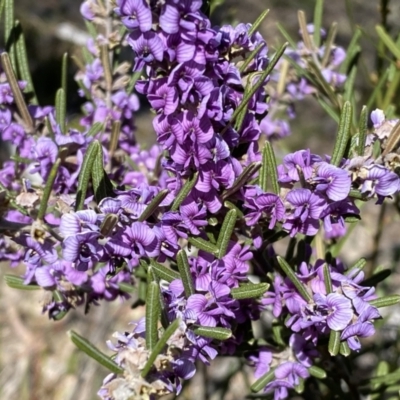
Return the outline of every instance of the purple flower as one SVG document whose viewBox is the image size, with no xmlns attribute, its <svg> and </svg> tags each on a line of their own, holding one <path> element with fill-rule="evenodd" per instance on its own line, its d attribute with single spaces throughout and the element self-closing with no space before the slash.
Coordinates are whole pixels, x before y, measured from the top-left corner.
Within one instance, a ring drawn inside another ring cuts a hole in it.
<svg viewBox="0 0 400 400">
<path fill-rule="evenodd" d="M 375 193 L 381 196 L 390 196 L 398 192 L 399 190 L 400 181 L 398 175 L 390 171 L 383 166 L 379 165 L 372 165 L 368 170 L 366 180 L 363 185 L 361 191 L 364 192 L 371 192 L 372 196 Z"/>
<path fill-rule="evenodd" d="M 283 228 L 290 232 L 291 238 L 299 232 L 309 235 L 315 235 L 319 228 L 319 218 L 325 206 L 325 200 L 320 195 L 312 193 L 309 189 L 293 189 L 287 195 L 286 200 L 293 206 L 293 210 L 288 216 L 285 223 L 283 224 Z"/>
<path fill-rule="evenodd" d="M 137 29 L 130 34 L 128 38 L 128 42 L 136 54 L 138 58 L 144 62 L 149 63 L 154 60 L 161 61 L 163 58 L 164 51 L 164 47 L 163 43 L 159 37 L 152 31 L 142 33 Z M 136 69 L 140 68 L 141 64 L 140 63 L 135 66 L 135 70 Z"/>
<path fill-rule="evenodd" d="M 272 353 L 269 349 L 265 348 L 261 348 L 257 355 L 258 356 L 250 356 L 250 361 L 255 364 L 253 365 L 255 366 L 254 377 L 257 379 L 261 377 L 267 373 L 270 369 L 270 365 L 272 361 Z"/>
<path fill-rule="evenodd" d="M 199 228 L 209 225 L 206 219 L 207 215 L 205 206 L 197 203 L 193 200 L 194 199 L 190 197 L 185 200 L 180 207 L 180 212 L 182 219 L 182 225 L 193 235 L 200 235 Z"/>
<path fill-rule="evenodd" d="M 322 192 L 326 194 L 330 200 L 337 201 L 344 200 L 348 195 L 350 191 L 351 185 L 351 180 L 349 175 L 347 171 L 334 166 L 327 163 L 320 163 L 317 167 L 316 171 L 317 175 L 313 180 L 316 184 L 316 190 Z"/>
<path fill-rule="evenodd" d="M 132 29 L 139 28 L 141 32 L 146 32 L 151 30 L 152 26 L 152 14 L 148 4 L 145 0 L 117 0 L 117 8 L 115 8 L 115 12 L 121 17 L 122 22 L 128 29 Z"/>
<path fill-rule="evenodd" d="M 280 380 L 287 380 L 287 382 L 293 386 L 297 386 L 300 382 L 300 378 L 305 379 L 309 377 L 309 373 L 306 367 L 298 363 L 288 361 L 278 366 L 275 371 L 275 377 Z"/>
<path fill-rule="evenodd" d="M 329 328 L 335 331 L 340 331 L 347 327 L 353 317 L 354 313 L 352 306 L 351 301 L 344 296 L 337 293 L 331 293 L 326 296 L 319 293 L 314 294 L 315 309 L 317 317 L 316 320 L 320 322 L 326 319 L 326 322 Z"/>
<path fill-rule="evenodd" d="M 63 258 L 67 261 L 74 262 L 77 270 L 84 271 L 92 267 L 102 258 L 104 251 L 101 245 L 97 241 L 100 233 L 87 231 L 66 237 L 62 243 L 62 250 Z"/>
<path fill-rule="evenodd" d="M 270 220 L 268 227 L 269 229 L 273 229 L 278 221 L 283 219 L 285 210 L 282 202 L 277 194 L 270 193 L 266 193 L 256 186 L 252 187 L 248 186 L 245 192 L 245 200 L 244 207 L 249 209 L 252 211 L 245 214 L 246 222 L 249 226 L 256 225 L 261 217 L 265 218 Z"/>
</svg>

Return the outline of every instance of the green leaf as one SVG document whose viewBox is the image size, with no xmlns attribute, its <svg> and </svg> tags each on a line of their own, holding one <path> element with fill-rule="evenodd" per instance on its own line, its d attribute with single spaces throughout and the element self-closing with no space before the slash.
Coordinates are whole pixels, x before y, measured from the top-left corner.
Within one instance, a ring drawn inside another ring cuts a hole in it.
<svg viewBox="0 0 400 400">
<path fill-rule="evenodd" d="M 220 327 L 216 327 L 200 326 L 194 325 L 192 329 L 194 333 L 200 336 L 201 336 L 218 340 L 223 341 L 228 339 L 232 337 L 232 331 L 229 329 Z"/>
<path fill-rule="evenodd" d="M 349 101 L 351 102 L 354 98 L 354 86 L 357 75 L 357 67 L 354 65 L 347 77 L 344 86 L 344 94 L 343 96 L 344 100 Z"/>
<path fill-rule="evenodd" d="M 33 121 L 22 93 L 19 86 L 16 76 L 10 61 L 10 57 L 7 53 L 3 52 L 1 55 L 1 60 L 4 71 L 6 75 L 7 81 L 9 84 L 14 97 L 14 100 L 17 106 L 19 112 L 24 122 L 29 133 L 33 133 Z"/>
<path fill-rule="evenodd" d="M 100 57 L 103 68 L 104 73 L 104 77 L 106 86 L 106 90 L 111 93 L 113 80 L 112 75 L 110 60 L 109 53 L 109 49 L 108 44 L 104 44 L 100 46 Z"/>
<path fill-rule="evenodd" d="M 314 10 L 314 21 L 313 19 L 314 28 L 313 39 L 315 47 L 319 48 L 321 43 L 320 32 L 322 24 L 322 18 L 323 12 L 324 0 L 317 0 L 316 3 Z"/>
<path fill-rule="evenodd" d="M 56 114 L 56 121 L 57 123 L 60 127 L 61 132 L 64 134 L 66 133 L 66 94 L 64 90 L 65 89 L 59 88 L 56 94 L 55 104 Z"/>
<path fill-rule="evenodd" d="M 279 195 L 280 189 L 278 181 L 277 166 L 274 151 L 269 141 L 266 141 L 262 153 L 262 168 L 260 172 L 260 180 L 259 184 L 262 190 L 265 192 L 268 190 L 268 180 L 271 182 L 272 192 Z"/>
<path fill-rule="evenodd" d="M 112 372 L 116 374 L 122 374 L 124 370 L 117 364 L 86 339 L 81 336 L 72 330 L 67 332 L 67 333 L 71 340 L 75 345 L 77 347 L 82 351 Z"/>
<path fill-rule="evenodd" d="M 225 256 L 232 234 L 235 228 L 237 217 L 237 213 L 235 209 L 233 209 L 228 211 L 224 219 L 218 238 L 216 246 L 218 249 L 218 253 L 217 257 L 220 259 Z"/>
<path fill-rule="evenodd" d="M 278 22 L 277 22 L 276 26 L 281 33 L 285 39 L 290 45 L 291 48 L 296 49 L 297 47 L 297 43 L 293 39 L 287 30 Z"/>
<path fill-rule="evenodd" d="M 348 47 L 347 46 L 346 56 L 343 62 L 340 66 L 339 68 L 339 72 L 345 74 L 349 71 L 350 67 L 353 63 L 354 59 L 358 54 L 360 52 L 360 48 L 358 44 L 358 42 L 362 34 L 361 30 L 357 27 L 356 29 Z"/>
<path fill-rule="evenodd" d="M 312 301 L 311 295 L 309 294 L 308 290 L 305 285 L 301 282 L 289 264 L 282 257 L 278 256 L 277 257 L 278 263 L 289 279 L 295 286 L 299 292 L 299 293 L 303 298 L 305 300 L 308 302 Z"/>
<path fill-rule="evenodd" d="M 376 384 L 382 384 L 391 385 L 400 381 L 400 369 L 397 370 L 391 373 L 381 376 L 370 378 L 366 383 L 373 385 Z"/>
<path fill-rule="evenodd" d="M 189 237 L 188 239 L 189 243 L 196 247 L 197 249 L 202 250 L 210 254 L 217 255 L 219 251 L 219 249 L 213 244 L 209 241 L 203 239 L 199 237 Z"/>
<path fill-rule="evenodd" d="M 255 284 L 251 283 L 241 284 L 238 288 L 235 288 L 231 289 L 231 294 L 232 298 L 237 299 L 245 299 L 256 298 L 262 296 L 268 289 L 270 285 L 267 283 L 261 283 Z"/>
<path fill-rule="evenodd" d="M 104 124 L 100 122 L 95 122 L 91 127 L 87 133 L 86 136 L 93 137 L 91 136 L 95 136 L 99 133 L 104 129 Z"/>
<path fill-rule="evenodd" d="M 326 371 L 325 371 L 321 368 L 314 365 L 307 370 L 309 371 L 310 375 L 318 379 L 325 379 L 327 376 Z"/>
<path fill-rule="evenodd" d="M 118 288 L 122 291 L 128 293 L 136 293 L 138 289 L 137 287 L 124 282 L 120 282 L 119 284 L 118 282 Z"/>
<path fill-rule="evenodd" d="M 266 385 L 274 379 L 275 379 L 275 369 L 277 368 L 273 367 L 275 368 L 271 368 L 271 370 L 258 379 L 256 382 L 254 382 L 250 389 L 254 392 L 258 392 L 263 389 L 264 389 Z"/>
<path fill-rule="evenodd" d="M 247 54 L 246 58 L 240 66 L 239 68 L 239 72 L 242 73 L 245 71 L 248 66 L 254 59 L 263 47 L 265 47 L 265 43 L 261 42 L 248 56 Z"/>
<path fill-rule="evenodd" d="M 351 354 L 351 350 L 347 342 L 348 341 L 344 341 L 340 343 L 340 349 L 339 351 L 342 356 L 347 357 Z"/>
<path fill-rule="evenodd" d="M 29 66 L 24 35 L 22 29 L 21 25 L 19 21 L 15 21 L 15 32 L 17 40 L 16 41 L 16 53 L 18 68 L 19 75 L 27 84 L 25 91 L 31 95 L 31 104 L 37 105 L 38 101 L 35 92 Z"/>
<path fill-rule="evenodd" d="M 81 171 L 79 175 L 79 179 L 78 183 L 76 203 L 75 212 L 83 209 L 85 199 L 92 173 L 93 165 L 95 160 L 98 155 L 98 149 L 99 145 L 98 141 L 94 140 L 88 147 L 82 163 Z"/>
<path fill-rule="evenodd" d="M 10 274 L 5 274 L 4 277 L 5 283 L 10 287 L 15 289 L 26 290 L 40 290 L 41 288 L 42 287 L 36 285 L 30 284 L 24 284 L 24 279 L 20 277 Z"/>
<path fill-rule="evenodd" d="M 197 172 L 187 180 L 181 189 L 171 207 L 171 211 L 177 211 L 183 201 L 186 199 L 197 182 L 198 177 L 199 173 Z"/>
<path fill-rule="evenodd" d="M 379 25 L 376 26 L 376 31 L 379 37 L 392 54 L 395 56 L 397 60 L 400 60 L 400 49 L 389 35 L 388 35 L 383 27 Z"/>
<path fill-rule="evenodd" d="M 384 269 L 380 271 L 379 271 L 363 281 L 360 285 L 367 287 L 377 286 L 377 284 L 383 281 L 391 275 L 392 271 L 389 269 Z"/>
<path fill-rule="evenodd" d="M 156 275 L 161 279 L 163 279 L 168 282 L 172 282 L 174 280 L 179 279 L 181 278 L 179 273 L 170 269 L 163 265 L 158 263 L 153 259 L 150 259 L 151 266 L 152 266 Z"/>
<path fill-rule="evenodd" d="M 327 295 L 328 294 L 333 292 L 331 291 L 333 291 L 331 278 L 329 268 L 326 262 L 323 267 L 324 281 Z"/>
<path fill-rule="evenodd" d="M 355 269 L 357 269 L 361 270 L 365 267 L 367 263 L 366 259 L 362 258 L 359 260 L 352 266 L 346 271 L 345 272 L 344 274 L 347 275 L 352 271 Z"/>
<path fill-rule="evenodd" d="M 141 373 L 142 378 L 145 378 L 150 371 L 157 357 L 162 351 L 167 342 L 179 327 L 181 320 L 177 319 L 173 322 L 172 322 L 164 332 L 160 339 L 155 346 L 148 359 Z"/>
<path fill-rule="evenodd" d="M 43 220 L 45 216 L 48 204 L 49 199 L 52 191 L 55 180 L 57 176 L 58 170 L 61 163 L 61 159 L 57 158 L 51 169 L 44 188 L 42 197 L 40 202 L 39 209 L 37 217 L 38 220 Z"/>
<path fill-rule="evenodd" d="M 159 291 L 159 287 L 158 283 L 154 282 L 148 283 L 146 301 L 146 316 L 145 320 L 146 326 L 146 346 L 150 351 L 153 350 L 158 340 L 158 322 L 160 314 Z"/>
<path fill-rule="evenodd" d="M 195 293 L 192 276 L 191 277 L 190 266 L 188 260 L 187 254 L 186 254 L 185 250 L 179 250 L 177 254 L 177 262 L 179 273 L 180 273 L 180 277 L 182 280 L 186 297 L 188 297 Z"/>
<path fill-rule="evenodd" d="M 331 356 L 335 356 L 339 354 L 340 346 L 340 338 L 341 334 L 340 331 L 337 331 L 331 330 L 329 340 L 328 346 L 328 350 L 331 355 Z"/>
<path fill-rule="evenodd" d="M 257 19 L 252 25 L 248 32 L 248 37 L 249 37 L 254 34 L 259 27 L 268 14 L 270 10 L 268 9 L 261 13 L 261 14 Z"/>
<path fill-rule="evenodd" d="M 246 167 L 235 181 L 232 186 L 231 188 L 227 189 L 222 193 L 221 197 L 224 201 L 226 199 L 233 194 L 243 187 L 243 186 L 261 167 L 261 163 L 259 162 L 253 162 Z"/>
<path fill-rule="evenodd" d="M 113 196 L 113 186 L 104 170 L 103 159 L 103 152 L 102 147 L 99 141 L 95 140 L 95 145 L 97 148 L 96 157 L 93 164 L 92 169 L 91 177 L 92 177 L 93 190 L 95 195 L 96 202 L 99 204 L 104 198 Z"/>
<path fill-rule="evenodd" d="M 371 305 L 378 308 L 390 306 L 397 304 L 400 302 L 400 295 L 390 295 L 382 297 L 372 300 L 369 301 L 370 305 Z"/>
<path fill-rule="evenodd" d="M 138 221 L 142 222 L 147 220 L 147 219 L 151 217 L 158 208 L 162 202 L 167 196 L 169 194 L 169 190 L 168 189 L 164 189 L 159 192 L 147 206 L 139 218 Z"/>
<path fill-rule="evenodd" d="M 286 49 L 288 44 L 286 43 L 280 47 L 271 60 L 266 69 L 260 76 L 259 79 L 252 87 L 239 105 L 235 110 L 230 121 L 232 125 L 241 112 L 247 105 L 256 92 L 264 85 L 266 79 L 270 74 L 281 57 Z M 222 134 L 226 131 L 226 127 L 222 133 Z"/>
<path fill-rule="evenodd" d="M 239 219 L 243 218 L 244 216 L 243 212 L 234 204 L 231 202 L 227 200 L 225 201 L 224 202 L 224 206 L 229 209 L 232 210 L 234 209 L 236 212 Z"/>
<path fill-rule="evenodd" d="M 5 0 L 5 7 L 4 30 L 4 35 L 5 48 L 7 52 L 8 52 L 10 56 L 10 60 L 12 67 L 15 72 L 17 71 L 16 65 L 15 48 L 15 33 L 14 26 L 15 22 L 14 11 L 14 0 Z"/>
<path fill-rule="evenodd" d="M 68 53 L 64 53 L 62 59 L 61 78 L 61 88 L 63 89 L 65 97 L 65 103 L 66 101 L 67 92 L 68 88 L 67 86 L 68 78 Z"/>
<path fill-rule="evenodd" d="M 337 138 L 335 144 L 331 161 L 331 164 L 337 166 L 341 163 L 342 159 L 345 154 L 346 147 L 348 143 L 350 137 L 350 133 L 352 120 L 352 106 L 350 102 L 346 101 L 343 106 L 339 125 L 339 129 Z"/>
<path fill-rule="evenodd" d="M 329 104 L 324 100 L 321 98 L 316 99 L 321 106 L 334 121 L 339 124 L 340 118 L 336 110 Z"/>
</svg>

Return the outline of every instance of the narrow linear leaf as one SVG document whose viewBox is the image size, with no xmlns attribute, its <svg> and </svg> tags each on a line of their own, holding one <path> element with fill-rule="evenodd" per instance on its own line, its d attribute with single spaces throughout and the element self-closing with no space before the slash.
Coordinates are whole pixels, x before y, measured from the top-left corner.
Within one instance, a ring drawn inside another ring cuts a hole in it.
<svg viewBox="0 0 400 400">
<path fill-rule="evenodd" d="M 260 76 L 258 81 L 253 86 L 246 96 L 244 96 L 242 101 L 236 109 L 232 115 L 230 122 L 232 125 L 236 119 L 241 112 L 246 106 L 249 102 L 253 96 L 265 83 L 266 79 L 272 71 L 279 60 L 285 51 L 289 43 L 286 43 L 280 47 L 271 60 L 266 69 Z"/>
<path fill-rule="evenodd" d="M 218 238 L 216 246 L 218 249 L 218 253 L 217 258 L 221 258 L 225 256 L 232 234 L 235 228 L 237 217 L 237 213 L 235 209 L 233 209 L 228 211 L 224 219 Z"/>
<path fill-rule="evenodd" d="M 268 9 L 261 13 L 261 14 L 252 25 L 248 32 L 248 35 L 249 37 L 255 33 L 261 24 L 268 14 L 270 10 Z"/>
<path fill-rule="evenodd" d="M 363 106 L 360 116 L 358 127 L 359 128 L 359 132 L 357 150 L 357 155 L 362 156 L 364 155 L 365 151 L 365 146 L 367 133 L 368 125 L 368 114 L 369 116 L 368 108 L 367 106 Z"/>
<path fill-rule="evenodd" d="M 4 36 L 5 48 L 7 52 L 8 52 L 10 56 L 10 60 L 12 67 L 15 72 L 17 71 L 16 66 L 17 66 L 16 62 L 15 47 L 15 36 L 14 25 L 15 21 L 14 12 L 14 0 L 5 0 L 5 7 L 4 30 Z"/>
<path fill-rule="evenodd" d="M 318 102 L 321 106 L 334 121 L 339 124 L 340 118 L 336 110 L 329 104 L 324 100 L 321 98 L 317 98 Z"/>
<path fill-rule="evenodd" d="M 112 87 L 112 73 L 111 69 L 108 44 L 104 44 L 100 46 L 100 54 L 101 62 L 103 67 L 106 86 L 107 91 L 111 91 Z"/>
<path fill-rule="evenodd" d="M 141 303 L 142 301 L 142 304 L 146 304 L 147 288 L 147 284 L 146 277 L 142 279 L 139 279 L 138 294 L 138 298 Z"/>
<path fill-rule="evenodd" d="M 346 147 L 350 137 L 351 124 L 352 120 L 352 106 L 350 102 L 346 101 L 343 106 L 339 125 L 339 129 L 337 138 L 335 144 L 331 161 L 331 165 L 339 166 L 342 159 L 345 154 Z"/>
<path fill-rule="evenodd" d="M 358 28 L 357 27 L 347 49 L 346 54 L 346 56 L 342 64 L 340 65 L 339 70 L 340 73 L 347 74 L 351 65 L 353 64 L 354 57 L 359 53 L 360 49 L 358 42 L 362 34 L 362 31 Z"/>
<path fill-rule="evenodd" d="M 15 21 L 15 34 L 17 39 L 16 42 L 16 53 L 18 68 L 19 75 L 27 84 L 25 91 L 31 94 L 31 104 L 37 105 L 38 101 L 36 96 L 32 79 L 29 66 L 24 35 L 22 29 L 21 25 L 19 21 Z"/>
<path fill-rule="evenodd" d="M 160 339 L 157 343 L 150 355 L 141 373 L 142 378 L 145 378 L 150 371 L 153 365 L 155 360 L 159 354 L 163 351 L 163 349 L 167 342 L 174 333 L 179 327 L 181 320 L 177 319 L 173 322 L 172 322 L 164 332 Z"/>
<path fill-rule="evenodd" d="M 168 282 L 172 282 L 174 280 L 179 279 L 181 278 L 179 273 L 170 269 L 163 265 L 158 263 L 153 259 L 150 260 L 150 261 L 156 275 L 161 279 L 163 279 Z"/>
<path fill-rule="evenodd" d="M 267 172 L 267 176 L 271 183 L 273 193 L 279 194 L 280 188 L 278 181 L 277 165 L 274 151 L 270 142 L 266 141 L 264 145 L 263 152 L 263 164 L 265 159 L 266 166 L 265 167 Z M 264 191 L 267 191 L 267 188 L 265 188 Z"/>
<path fill-rule="evenodd" d="M 195 185 L 197 182 L 198 176 L 198 172 L 196 172 L 192 177 L 187 180 L 178 194 L 171 207 L 171 211 L 177 211 L 181 204 L 187 197 L 190 193 L 192 189 Z"/>
<path fill-rule="evenodd" d="M 4 274 L 4 279 L 7 285 L 12 288 L 16 289 L 25 290 L 40 290 L 41 288 L 42 287 L 36 285 L 30 284 L 24 284 L 24 279 L 20 277 L 10 274 Z"/>
<path fill-rule="evenodd" d="M 367 263 L 366 259 L 362 258 L 359 260 L 346 271 L 345 272 L 344 274 L 347 275 L 355 269 L 361 270 L 365 267 Z"/>
<path fill-rule="evenodd" d="M 226 190 L 222 193 L 221 198 L 224 200 L 228 198 L 230 196 L 238 191 L 261 167 L 261 162 L 254 162 L 250 164 L 249 164 L 242 172 L 233 184 L 232 187 Z"/>
<path fill-rule="evenodd" d="M 113 121 L 109 147 L 109 149 L 110 156 L 111 158 L 117 148 L 120 136 L 121 126 L 121 121 L 117 120 L 119 121 Z"/>
<path fill-rule="evenodd" d="M 93 137 L 100 133 L 104 128 L 104 124 L 100 122 L 95 122 L 88 131 L 86 135 L 86 136 Z"/>
<path fill-rule="evenodd" d="M 400 295 L 389 295 L 387 296 L 382 297 L 372 300 L 370 300 L 369 303 L 373 306 L 378 308 L 390 306 L 397 304 L 400 302 Z"/>
<path fill-rule="evenodd" d="M 136 293 L 138 289 L 138 288 L 134 286 L 124 282 L 122 282 L 118 284 L 118 288 L 122 291 L 128 293 Z"/>
<path fill-rule="evenodd" d="M 354 100 L 354 86 L 357 74 L 357 67 L 354 65 L 347 77 L 344 87 L 344 100 L 348 101 L 352 101 L 353 98 Z"/>
<path fill-rule="evenodd" d="M 198 335 L 222 341 L 226 340 L 232 337 L 232 332 L 230 329 L 219 327 L 198 326 L 194 326 L 193 328 L 193 332 Z"/>
<path fill-rule="evenodd" d="M 12 66 L 10 61 L 10 57 L 7 53 L 3 52 L 1 55 L 1 60 L 4 71 L 14 97 L 15 102 L 17 106 L 19 112 L 26 126 L 29 131 L 33 131 L 33 121 L 22 93 L 18 83 Z"/>
<path fill-rule="evenodd" d="M 313 19 L 314 28 L 313 39 L 315 47 L 319 48 L 320 47 L 321 39 L 321 31 L 323 10 L 324 0 L 317 0 L 316 3 L 314 10 L 314 21 Z"/>
<path fill-rule="evenodd" d="M 68 53 L 64 53 L 62 59 L 61 78 L 61 87 L 64 91 L 65 97 L 65 102 L 68 88 L 67 86 L 68 78 Z"/>
<path fill-rule="evenodd" d="M 237 299 L 245 299 L 256 298 L 261 296 L 267 291 L 269 287 L 269 283 L 261 283 L 255 284 L 252 283 L 248 284 L 244 284 L 237 288 L 235 288 L 231 289 L 231 294 L 232 298 Z"/>
<path fill-rule="evenodd" d="M 103 353 L 96 347 L 86 339 L 77 333 L 70 329 L 67 333 L 71 340 L 75 345 L 77 347 L 82 351 L 112 372 L 118 374 L 123 374 L 123 369 L 106 355 Z"/>
<path fill-rule="evenodd" d="M 290 47 L 294 49 L 297 47 L 297 43 L 293 39 L 287 30 L 278 22 L 276 25 L 278 29 L 281 33 L 285 39 L 290 45 Z"/>
<path fill-rule="evenodd" d="M 85 199 L 92 173 L 93 165 L 95 160 L 98 155 L 98 145 L 95 139 L 89 146 L 84 157 L 79 178 L 77 192 L 77 197 L 76 201 L 75 212 L 83 209 Z"/>
<path fill-rule="evenodd" d="M 146 326 L 146 337 L 145 335 L 146 342 L 146 346 L 150 351 L 153 350 L 158 340 L 158 322 L 160 313 L 159 292 L 159 287 L 158 283 L 154 282 L 150 282 L 147 287 L 146 306 L 146 316 L 145 320 Z"/>
<path fill-rule="evenodd" d="M 305 47 L 312 52 L 313 48 L 311 38 L 309 32 L 308 33 L 307 22 L 305 12 L 299 9 L 298 14 L 298 20 L 301 34 Z"/>
<path fill-rule="evenodd" d="M 347 342 L 348 341 L 344 341 L 340 343 L 340 349 L 339 351 L 342 356 L 347 357 L 351 354 L 351 350 Z"/>
<path fill-rule="evenodd" d="M 328 350 L 331 355 L 331 356 L 335 356 L 339 354 L 340 346 L 340 337 L 341 333 L 338 331 L 331 330 L 329 340 L 328 346 Z"/>
<path fill-rule="evenodd" d="M 42 221 L 45 216 L 48 204 L 49 199 L 52 191 L 55 180 L 57 176 L 58 170 L 61 163 L 61 159 L 57 158 L 50 171 L 50 173 L 47 179 L 46 183 L 40 203 L 37 218 Z"/>
<path fill-rule="evenodd" d="M 59 88 L 56 94 L 55 104 L 56 114 L 56 121 L 57 123 L 60 127 L 61 132 L 64 134 L 66 133 L 66 94 L 64 90 L 65 89 Z"/>
<path fill-rule="evenodd" d="M 298 278 L 295 273 L 292 269 L 290 265 L 281 257 L 277 255 L 277 259 L 280 266 L 287 276 L 295 286 L 305 301 L 310 302 L 312 299 L 307 289 L 303 284 Z"/>
<path fill-rule="evenodd" d="M 336 36 L 337 32 L 337 23 L 333 22 L 329 29 L 328 34 L 325 40 L 324 47 L 325 47 L 324 52 L 321 63 L 322 68 L 326 67 L 331 57 L 332 51 L 332 47 L 335 41 Z"/>
<path fill-rule="evenodd" d="M 217 255 L 219 250 L 218 249 L 215 245 L 208 241 L 198 237 L 189 237 L 188 241 L 190 241 L 188 242 L 197 248 L 197 249 L 202 250 L 210 254 L 212 254 Z"/>
<path fill-rule="evenodd" d="M 65 299 L 63 295 L 59 290 L 55 290 L 52 292 L 53 296 L 53 300 L 57 303 L 63 304 L 65 301 Z M 68 310 L 63 310 L 65 311 L 58 311 L 57 314 L 51 316 L 52 319 L 58 321 L 62 320 L 67 314 L 68 312 Z"/>
<path fill-rule="evenodd" d="M 261 42 L 250 54 L 247 55 L 245 60 L 244 60 L 242 65 L 240 65 L 239 70 L 240 73 L 243 73 L 250 64 L 255 58 L 262 48 L 265 47 L 265 43 Z"/>
<path fill-rule="evenodd" d="M 275 379 L 275 369 L 277 368 L 272 368 L 272 369 L 261 377 L 255 382 L 253 384 L 250 389 L 254 392 L 258 392 L 263 389 L 264 389 L 266 385 L 274 379 Z"/>
<path fill-rule="evenodd" d="M 146 220 L 153 215 L 156 210 L 157 210 L 159 206 L 169 193 L 169 189 L 163 189 L 165 190 L 161 190 L 147 206 L 139 218 L 138 221 L 142 222 Z"/>
<path fill-rule="evenodd" d="M 389 35 L 388 35 L 383 27 L 379 25 L 376 26 L 376 31 L 379 37 L 392 54 L 395 56 L 397 60 L 400 60 L 400 49 Z"/>
<path fill-rule="evenodd" d="M 94 193 L 97 204 L 104 198 L 113 196 L 113 186 L 104 170 L 103 157 L 103 151 L 100 142 L 96 140 L 95 146 L 97 147 L 96 157 L 93 164 L 92 169 L 92 174 L 91 174 Z"/>
<path fill-rule="evenodd" d="M 369 287 L 374 286 L 374 287 L 379 283 L 383 281 L 391 275 L 392 271 L 389 269 L 384 269 L 380 271 L 379 271 L 363 281 L 361 284 L 363 286 L 367 286 Z"/>
<path fill-rule="evenodd" d="M 225 201 L 224 202 L 224 206 L 229 209 L 234 209 L 237 213 L 237 217 L 240 219 L 244 217 L 244 215 L 242 211 L 234 204 L 231 202 L 227 200 Z M 217 225 L 212 225 L 215 226 Z"/>
<path fill-rule="evenodd" d="M 180 277 L 182 280 L 186 297 L 188 297 L 195 293 L 193 282 L 190 270 L 190 267 L 187 255 L 185 251 L 184 250 L 180 250 L 177 254 L 177 262 L 179 273 L 180 273 Z"/>
<path fill-rule="evenodd" d="M 312 376 L 318 379 L 324 379 L 327 377 L 326 370 L 325 372 L 322 368 L 312 365 L 308 370 L 311 376 Z"/>
<path fill-rule="evenodd" d="M 304 379 L 300 378 L 299 380 L 299 384 L 294 388 L 295 392 L 299 394 L 302 394 L 304 391 L 305 386 Z"/>
<path fill-rule="evenodd" d="M 331 278 L 329 268 L 326 262 L 323 267 L 324 281 L 327 295 L 328 294 L 333 292 L 331 291 L 333 291 Z"/>
</svg>

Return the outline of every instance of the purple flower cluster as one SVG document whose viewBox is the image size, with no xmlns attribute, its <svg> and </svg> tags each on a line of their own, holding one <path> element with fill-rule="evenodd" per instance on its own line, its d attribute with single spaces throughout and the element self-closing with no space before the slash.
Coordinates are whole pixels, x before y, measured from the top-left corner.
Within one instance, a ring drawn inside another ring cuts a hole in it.
<svg viewBox="0 0 400 400">
<path fill-rule="evenodd" d="M 282 320 L 292 333 L 289 341 L 289 351 L 279 352 L 272 348 L 262 348 L 258 354 L 250 357 L 256 368 L 254 377 L 259 378 L 274 368 L 275 379 L 266 385 L 265 392 L 269 393 L 274 392 L 277 399 L 286 398 L 288 394 L 288 389 L 293 389 L 299 385 L 299 378 L 307 378 L 309 374 L 308 370 L 321 356 L 317 346 L 333 331 L 340 332 L 340 340 L 352 350 L 358 351 L 361 347 L 359 339 L 371 336 L 375 333 L 373 321 L 381 317 L 376 307 L 368 302 L 376 298 L 375 288 L 362 285 L 364 278 L 364 273 L 357 268 L 345 272 L 340 262 L 336 260 L 335 265 L 319 260 L 313 265 L 309 265 L 305 262 L 301 263 L 296 273 L 297 277 L 308 293 L 307 299 L 300 293 L 289 278 L 276 274 L 273 283 L 273 290 L 265 293 L 262 303 L 268 308 L 272 305 L 272 313 L 274 317 Z M 331 280 L 332 290 L 328 292 L 324 272 L 324 266 L 326 266 Z"/>
</svg>

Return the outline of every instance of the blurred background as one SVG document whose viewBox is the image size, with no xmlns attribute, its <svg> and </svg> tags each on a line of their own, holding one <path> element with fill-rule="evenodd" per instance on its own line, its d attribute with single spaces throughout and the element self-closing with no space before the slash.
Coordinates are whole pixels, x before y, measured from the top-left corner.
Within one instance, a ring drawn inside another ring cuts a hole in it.
<svg viewBox="0 0 400 400">
<path fill-rule="evenodd" d="M 76 350 L 65 333 L 71 328 L 86 337 L 106 352 L 105 340 L 110 338 L 113 332 L 129 329 L 128 323 L 139 318 L 143 313 L 142 308 L 130 309 L 135 299 L 125 303 L 105 304 L 92 309 L 88 316 L 84 316 L 82 310 L 71 311 L 64 320 L 57 322 L 50 321 L 41 312 L 42 293 L 17 291 L 9 288 L 0 279 L 0 400 L 91 400 L 97 398 L 96 393 L 107 371 Z M 64 52 L 74 55 L 79 53 L 79 46 L 86 42 L 85 25 L 79 14 L 80 0 L 15 0 L 16 14 L 24 29 L 32 74 L 40 104 L 52 104 L 60 82 L 61 58 Z M 324 25 L 327 29 L 334 20 L 338 23 L 337 44 L 347 48 L 355 26 L 360 25 L 364 33 L 361 42 L 363 50 L 361 65 L 362 71 L 356 84 L 360 108 L 363 100 L 373 88 L 377 63 L 375 25 L 383 22 L 378 8 L 385 1 L 373 0 L 338 0 L 325 2 Z M 311 0 L 227 0 L 215 12 L 212 19 L 215 24 L 242 22 L 252 22 L 268 7 L 270 12 L 260 29 L 271 49 L 284 41 L 276 26 L 278 20 L 295 38 L 298 32 L 297 9 L 304 9 L 311 23 L 315 1 Z M 357 225 L 343 251 L 346 261 L 350 262 L 365 254 L 377 265 L 381 264 L 395 269 L 400 257 L 398 235 L 399 218 L 392 205 L 388 204 L 384 220 L 386 230 L 376 230 L 380 209 L 371 204 L 366 213 L 367 217 Z M 251 369 L 242 369 L 238 359 L 216 360 L 207 371 L 200 366 L 200 372 L 185 389 L 179 399 L 212 400 L 239 400 L 245 397 Z M 293 134 L 284 144 L 290 149 L 310 147 L 312 151 L 321 154 L 328 153 L 332 148 L 337 126 L 311 97 L 296 105 L 297 117 L 292 123 Z M 73 79 L 76 71 L 75 65 L 70 61 L 69 78 L 68 108 L 71 118 L 80 114 L 81 99 L 76 93 L 77 87 Z M 386 349 L 388 359 L 397 357 L 399 318 L 392 314 L 381 334 L 395 343 L 396 352 Z M 144 105 L 137 118 L 138 136 L 152 141 L 151 117 Z M 400 29 L 400 1 L 391 0 L 387 24 L 393 38 Z M 393 287 L 400 287 L 399 275 L 395 273 L 389 283 Z M 366 369 L 374 363 L 373 354 L 363 361 Z M 11 271 L 7 265 L 1 265 L 0 276 Z"/>
</svg>

